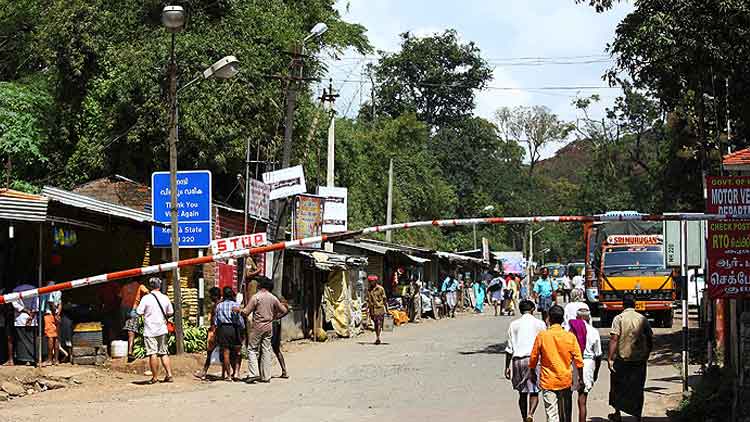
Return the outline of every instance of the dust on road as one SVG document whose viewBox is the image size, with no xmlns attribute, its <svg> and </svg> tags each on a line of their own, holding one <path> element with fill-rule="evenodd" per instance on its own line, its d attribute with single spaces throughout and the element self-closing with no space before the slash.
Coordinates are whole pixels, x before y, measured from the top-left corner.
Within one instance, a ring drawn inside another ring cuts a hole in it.
<svg viewBox="0 0 750 422">
<path fill-rule="evenodd" d="M 407 420 L 452 421 L 520 421 L 516 403 L 517 397 L 502 375 L 504 364 L 504 342 L 511 317 L 465 316 L 465 317 L 404 326 L 384 335 L 384 345 L 371 345 L 372 334 L 334 343 L 312 344 L 286 354 L 292 378 L 288 380 L 274 379 L 271 384 L 255 385 L 222 382 L 202 383 L 184 377 L 171 385 L 137 386 L 129 383 L 132 377 L 121 377 L 120 382 L 99 388 L 93 385 L 59 393 L 52 392 L 0 404 L 0 420 L 19 422 L 45 421 L 86 422 L 91 421 L 128 422 L 145 420 L 156 421 L 204 422 L 208 420 L 277 421 L 291 422 L 371 420 L 388 421 Z M 672 391 L 679 391 L 672 378 L 676 373 L 674 367 L 668 365 L 649 368 L 646 415 L 664 416 L 664 408 L 673 398 Z M 607 418 L 608 375 L 605 367 L 589 398 L 589 414 L 591 418 Z M 541 407 L 536 414 L 536 420 L 546 420 Z"/>
</svg>

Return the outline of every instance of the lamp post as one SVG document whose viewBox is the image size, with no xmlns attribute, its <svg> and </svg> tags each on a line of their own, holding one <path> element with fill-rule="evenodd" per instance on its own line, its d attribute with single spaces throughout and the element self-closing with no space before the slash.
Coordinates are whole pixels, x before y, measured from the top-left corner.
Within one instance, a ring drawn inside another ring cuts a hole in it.
<svg viewBox="0 0 750 422">
<path fill-rule="evenodd" d="M 183 7 L 170 5 L 163 8 L 161 19 L 164 26 L 171 35 L 170 63 L 168 68 L 169 84 L 169 151 L 170 173 L 170 221 L 171 253 L 173 262 L 179 261 L 179 243 L 177 169 L 177 136 L 178 119 L 177 98 L 178 94 L 177 85 L 177 70 L 175 52 L 175 41 L 176 33 L 181 32 L 184 27 L 186 14 Z M 217 78 L 224 79 L 230 78 L 237 74 L 237 68 L 238 60 L 233 56 L 227 56 L 218 61 L 180 89 L 180 91 L 201 79 Z M 172 272 L 175 309 L 174 317 L 175 321 L 176 354 L 182 354 L 184 350 L 181 285 L 180 284 L 179 270 L 176 266 Z"/>
<path fill-rule="evenodd" d="M 476 224 L 472 224 L 473 234 L 473 249 L 475 250 L 478 248 L 477 239 Z M 494 210 L 495 209 L 494 205 L 487 205 L 489 206 L 485 206 L 482 210 L 483 211 L 482 215 L 484 216 L 484 213 L 490 212 Z"/>
<path fill-rule="evenodd" d="M 533 237 L 537 234 L 544 230 L 544 227 L 542 227 L 534 232 L 532 228 L 529 231 L 529 250 L 528 255 L 527 272 L 530 281 L 531 279 L 531 270 L 533 263 Z"/>
</svg>

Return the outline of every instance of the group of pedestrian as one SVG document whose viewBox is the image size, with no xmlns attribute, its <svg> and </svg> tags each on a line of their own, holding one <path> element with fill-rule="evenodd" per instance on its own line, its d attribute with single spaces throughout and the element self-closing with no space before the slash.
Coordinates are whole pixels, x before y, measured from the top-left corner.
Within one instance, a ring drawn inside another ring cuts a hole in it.
<svg viewBox="0 0 750 422">
<path fill-rule="evenodd" d="M 587 421 L 587 397 L 598 378 L 603 354 L 599 332 L 591 323 L 591 312 L 582 299 L 582 294 L 571 288 L 571 301 L 564 308 L 556 304 L 550 305 L 544 314 L 544 322 L 534 316 L 535 304 L 529 300 L 522 300 L 519 305 L 521 316 L 510 324 L 507 336 L 505 375 L 519 395 L 519 408 L 523 422 L 532 422 L 541 395 L 548 422 L 571 422 L 574 391 L 578 394 L 577 404 L 580 422 Z M 628 293 L 623 299 L 623 312 L 615 318 L 611 329 L 608 355 L 611 383 L 609 403 L 616 411 L 609 415 L 609 420 L 617 422 L 621 421 L 621 412 L 628 413 L 640 421 L 642 413 L 647 362 L 652 346 L 652 331 L 646 318 L 635 311 L 635 298 Z M 535 292 L 540 296 L 544 293 L 550 294 L 535 285 Z M 542 274 L 543 283 L 548 283 L 547 278 Z"/>
<path fill-rule="evenodd" d="M 203 369 L 194 375 L 201 380 L 206 380 L 214 350 L 218 348 L 219 358 L 222 365 L 221 379 L 230 382 L 243 380 L 248 383 L 269 383 L 271 378 L 272 355 L 276 356 L 282 370 L 281 378 L 288 378 L 287 368 L 281 350 L 281 327 L 280 320 L 289 312 L 288 305 L 273 294 L 273 282 L 266 277 L 255 277 L 247 286 L 243 295 L 248 300 L 239 300 L 232 288 L 226 287 L 222 290 L 215 287 L 208 292 L 213 304 L 210 316 L 210 324 L 207 341 L 207 354 Z M 247 347 L 248 363 L 248 374 L 244 379 L 240 378 L 242 357 L 241 355 L 243 343 Z"/>
</svg>

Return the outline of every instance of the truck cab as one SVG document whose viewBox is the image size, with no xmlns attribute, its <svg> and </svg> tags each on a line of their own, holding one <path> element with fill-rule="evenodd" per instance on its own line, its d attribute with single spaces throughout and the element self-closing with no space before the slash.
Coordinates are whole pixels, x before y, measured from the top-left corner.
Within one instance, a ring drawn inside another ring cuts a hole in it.
<svg viewBox="0 0 750 422">
<path fill-rule="evenodd" d="M 601 257 L 598 275 L 599 300 L 602 324 L 608 327 L 615 315 L 622 311 L 622 296 L 629 293 L 636 297 L 636 310 L 655 319 L 658 326 L 671 327 L 673 318 L 674 284 L 671 271 L 664 266 L 664 256 L 663 237 L 659 235 L 609 235 L 601 247 Z"/>
</svg>

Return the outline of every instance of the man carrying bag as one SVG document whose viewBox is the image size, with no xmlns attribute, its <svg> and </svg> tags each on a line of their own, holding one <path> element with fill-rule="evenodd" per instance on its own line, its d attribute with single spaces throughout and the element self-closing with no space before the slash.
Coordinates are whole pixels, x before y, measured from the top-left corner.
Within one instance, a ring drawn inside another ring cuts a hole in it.
<svg viewBox="0 0 750 422">
<path fill-rule="evenodd" d="M 166 372 L 166 376 L 162 382 L 168 383 L 173 382 L 172 372 L 168 352 L 167 343 L 170 325 L 174 326 L 167 320 L 174 312 L 168 297 L 160 292 L 162 280 L 156 276 L 147 280 L 150 293 L 142 298 L 136 312 L 144 317 L 144 329 L 143 333 L 144 339 L 145 353 L 149 358 L 149 364 L 153 377 L 146 383 L 155 384 L 158 380 L 159 359 Z"/>
</svg>

